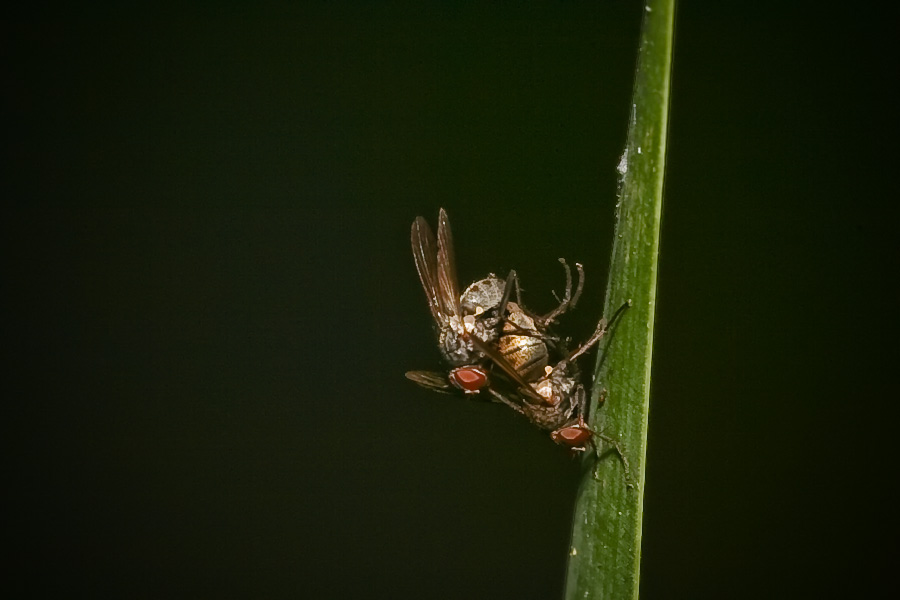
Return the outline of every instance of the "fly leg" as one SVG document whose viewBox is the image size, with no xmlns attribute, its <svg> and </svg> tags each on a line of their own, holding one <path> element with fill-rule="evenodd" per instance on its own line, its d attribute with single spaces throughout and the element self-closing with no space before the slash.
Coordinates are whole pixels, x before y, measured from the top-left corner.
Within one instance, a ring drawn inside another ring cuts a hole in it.
<svg viewBox="0 0 900 600">
<path fill-rule="evenodd" d="M 605 319 L 601 319 L 594 333 L 591 337 L 572 353 L 569 355 L 568 359 L 570 362 L 586 352 L 602 338 L 607 331 L 607 324 Z"/>
<path fill-rule="evenodd" d="M 515 281 L 515 285 L 516 297 L 517 302 L 520 307 L 522 306 L 522 291 L 520 287 L 519 281 L 516 277 Z"/>
<path fill-rule="evenodd" d="M 558 260 L 564 267 L 566 278 L 566 285 L 564 295 L 557 308 L 546 315 L 538 319 L 543 327 L 548 327 L 557 318 L 563 314 L 569 309 L 574 308 L 583 290 L 584 276 L 583 266 L 579 263 L 576 263 L 576 268 L 579 276 L 574 295 L 572 292 L 572 277 L 571 270 L 563 257 Z"/>
<path fill-rule="evenodd" d="M 521 302 L 519 297 L 520 293 L 517 275 L 515 270 L 511 270 L 507 277 L 502 298 L 500 303 L 498 306 L 498 315 L 500 318 L 505 320 L 505 316 L 509 300 L 513 287 L 515 287 L 517 295 L 517 299 Z"/>
<path fill-rule="evenodd" d="M 498 314 L 502 317 L 506 312 L 507 307 L 513 288 L 515 291 L 516 297 L 516 301 L 521 310 L 522 306 L 521 290 L 518 278 L 515 270 L 511 270 L 507 277 L 505 285 L 504 293 L 498 306 Z"/>
<path fill-rule="evenodd" d="M 594 333 L 591 337 L 570 355 L 567 360 L 572 361 L 589 350 L 594 345 L 610 330 L 605 319 L 601 319 Z M 613 316 L 610 322 L 610 325 L 616 322 L 625 309 L 631 307 L 631 301 L 629 300 L 620 307 Z"/>
<path fill-rule="evenodd" d="M 547 343 L 553 344 L 561 342 L 559 338 L 555 336 L 548 335 L 544 333 L 530 329 L 524 328 L 511 321 L 507 320 L 505 322 L 508 326 L 510 330 L 508 331 L 504 331 L 504 335 L 512 334 L 515 335 L 538 338 Z"/>
<path fill-rule="evenodd" d="M 522 408 L 517 404 L 511 401 L 501 394 L 492 388 L 488 387 L 487 389 L 490 394 L 494 397 L 495 401 L 502 403 L 511 408 L 518 413 L 523 415 L 525 414 Z"/>
<path fill-rule="evenodd" d="M 599 473 L 599 464 L 601 459 L 611 452 L 615 452 L 623 464 L 625 484 L 629 488 L 634 488 L 635 484 L 631 477 L 631 471 L 629 463 L 618 441 L 597 431 L 593 432 L 594 438 L 598 438 L 602 440 L 613 448 L 604 452 L 600 452 L 598 445 L 592 438 L 592 442 L 597 457 L 597 461 L 593 476 L 595 480 L 601 480 Z"/>
<path fill-rule="evenodd" d="M 518 305 L 520 310 L 522 310 L 521 297 L 521 291 L 516 271 L 512 269 L 506 279 L 504 293 L 498 306 L 498 316 L 512 329 L 511 333 L 524 336 L 535 337 L 552 344 L 559 341 L 558 337 L 551 336 L 544 333 L 524 328 L 506 318 L 508 304 L 513 290 L 515 290 Z M 538 318 L 536 320 L 540 324 L 543 322 Z"/>
<path fill-rule="evenodd" d="M 609 453 L 615 452 L 621 461 L 624 469 L 624 478 L 627 487 L 633 489 L 635 485 L 631 477 L 631 472 L 630 465 L 619 441 L 611 437 L 593 430 L 589 430 L 593 435 L 591 442 L 595 452 L 596 460 L 593 476 L 595 480 L 600 480 L 599 473 L 599 465 L 601 460 Z M 583 419 L 585 408 L 585 398 L 583 392 L 580 399 L 579 419 Z M 600 439 L 612 447 L 605 452 L 601 452 L 596 439 Z M 598 401 L 598 405 L 604 404 L 607 390 L 602 389 Z"/>
</svg>

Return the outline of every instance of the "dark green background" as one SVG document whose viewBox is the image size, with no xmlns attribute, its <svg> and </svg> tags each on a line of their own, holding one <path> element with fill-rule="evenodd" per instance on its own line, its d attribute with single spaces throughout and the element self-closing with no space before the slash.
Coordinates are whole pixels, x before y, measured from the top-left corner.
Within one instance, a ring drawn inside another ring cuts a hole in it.
<svg viewBox="0 0 900 600">
<path fill-rule="evenodd" d="M 5 437 L 11 546 L 22 563 L 7 580 L 16 597 L 88 591 L 92 597 L 557 598 L 561 592 L 578 464 L 508 409 L 426 393 L 403 379 L 404 370 L 438 366 L 427 310 L 409 252 L 409 224 L 420 213 L 433 222 L 441 205 L 452 216 L 462 280 L 518 269 L 532 309 L 547 310 L 562 282 L 557 256 L 585 263 L 588 284 L 579 311 L 567 320 L 565 332 L 582 339 L 599 317 L 613 226 L 617 161 L 624 146 L 641 6 L 630 1 L 533 4 L 530 8 L 356 6 L 228 11 L 214 20 L 199 12 L 163 19 L 4 24 L 2 48 L 6 127 L 3 228 L 8 366 Z M 895 65 L 887 52 L 897 31 L 869 9 L 850 14 L 755 4 L 740 10 L 687 2 L 679 8 L 659 288 L 644 526 L 642 598 L 825 597 L 866 587 L 886 573 L 891 466 L 881 464 L 892 443 L 896 254 Z"/>
</svg>

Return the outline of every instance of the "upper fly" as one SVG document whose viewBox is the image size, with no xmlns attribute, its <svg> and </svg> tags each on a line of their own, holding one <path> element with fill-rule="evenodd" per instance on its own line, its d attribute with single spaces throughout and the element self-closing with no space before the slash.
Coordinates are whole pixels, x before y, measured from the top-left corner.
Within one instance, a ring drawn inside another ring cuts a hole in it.
<svg viewBox="0 0 900 600">
<path fill-rule="evenodd" d="M 428 224 L 423 217 L 417 217 L 412 224 L 411 243 L 415 263 L 438 334 L 439 349 L 444 359 L 452 366 L 473 364 L 482 358 L 484 354 L 476 347 L 477 343 L 492 344 L 498 337 L 501 318 L 500 310 L 509 295 L 506 282 L 492 275 L 469 286 L 462 295 L 459 291 L 452 234 L 445 209 L 439 211 L 437 240 Z"/>
</svg>

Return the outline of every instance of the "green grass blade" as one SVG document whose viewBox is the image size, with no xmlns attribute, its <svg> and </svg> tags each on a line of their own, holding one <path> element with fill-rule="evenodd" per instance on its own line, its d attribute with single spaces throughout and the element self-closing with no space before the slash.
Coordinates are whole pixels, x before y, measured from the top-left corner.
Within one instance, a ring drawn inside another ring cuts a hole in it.
<svg viewBox="0 0 900 600">
<path fill-rule="evenodd" d="M 658 255 L 674 25 L 674 0 L 648 0 L 641 35 L 626 152 L 620 165 L 621 180 L 616 229 L 604 313 L 608 316 L 629 299 L 632 305 L 619 320 L 597 366 L 592 395 L 591 428 L 618 440 L 630 467 L 631 488 L 627 485 L 623 466 L 614 453 L 605 454 L 594 469 L 594 461 L 587 460 L 575 508 L 566 587 L 566 599 L 602 598 L 617 599 L 638 598 L 641 532 L 653 329 L 656 292 Z M 598 396 L 605 389 L 606 403 L 597 410 Z"/>
</svg>

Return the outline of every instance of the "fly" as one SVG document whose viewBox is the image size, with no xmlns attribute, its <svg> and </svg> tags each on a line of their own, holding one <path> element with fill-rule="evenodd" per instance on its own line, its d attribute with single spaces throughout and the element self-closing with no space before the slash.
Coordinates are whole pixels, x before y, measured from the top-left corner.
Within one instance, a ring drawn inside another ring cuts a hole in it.
<svg viewBox="0 0 900 600">
<path fill-rule="evenodd" d="M 545 366 L 543 375 L 526 389 L 521 388 L 511 393 L 498 390 L 496 385 L 488 388 L 489 393 L 499 402 L 503 403 L 524 416 L 541 430 L 548 431 L 552 440 L 574 452 L 582 452 L 595 443 L 594 436 L 614 445 L 628 470 L 627 462 L 613 439 L 593 431 L 586 424 L 586 395 L 584 386 L 580 383 L 576 360 L 600 341 L 609 330 L 606 320 L 602 318 L 593 335 L 575 351 L 568 354 L 553 367 Z M 505 358 L 498 352 L 490 354 L 491 359 L 505 371 L 512 369 L 511 365 L 504 366 Z M 626 303 L 616 311 L 610 322 L 615 321 L 630 304 Z"/>
<path fill-rule="evenodd" d="M 453 369 L 446 380 L 432 372 L 411 371 L 406 376 L 421 386 L 439 391 L 448 391 L 447 382 L 467 393 L 476 393 L 488 384 L 488 379 L 477 366 L 495 345 L 507 360 L 503 365 L 508 375 L 527 390 L 530 381 L 538 377 L 548 363 L 547 342 L 552 339 L 545 334 L 547 327 L 559 316 L 575 305 L 583 288 L 583 269 L 578 263 L 579 281 L 573 296 L 571 271 L 565 261 L 560 259 L 566 273 L 566 288 L 564 297 L 557 308 L 544 317 L 533 317 L 522 308 L 516 271 L 511 271 L 505 282 L 492 274 L 469 285 L 463 293 L 459 293 L 453 237 L 446 211 L 442 208 L 439 212 L 437 238 L 423 217 L 416 217 L 411 227 L 411 243 L 414 260 L 435 326 L 441 355 Z M 516 290 L 518 303 L 509 301 L 513 286 Z"/>
<path fill-rule="evenodd" d="M 475 363 L 484 356 L 476 344 L 493 344 L 499 336 L 499 327 L 508 297 L 512 277 L 505 282 L 492 275 L 469 286 L 461 296 L 459 291 L 452 233 L 446 213 L 442 208 L 439 213 L 437 239 L 423 217 L 417 217 L 412 224 L 411 235 L 412 252 L 421 283 L 425 293 L 438 337 L 438 345 L 442 356 L 451 366 L 456 367 Z"/>
</svg>

